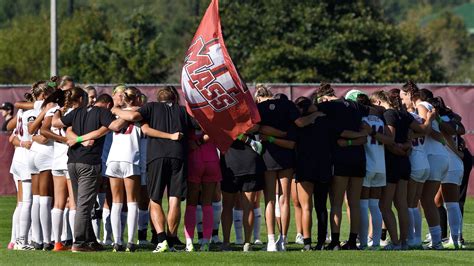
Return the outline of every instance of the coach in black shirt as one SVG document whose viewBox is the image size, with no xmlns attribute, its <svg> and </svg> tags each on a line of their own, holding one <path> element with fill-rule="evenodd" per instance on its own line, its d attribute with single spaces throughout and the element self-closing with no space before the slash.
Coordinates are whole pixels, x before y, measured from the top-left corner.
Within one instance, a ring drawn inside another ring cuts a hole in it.
<svg viewBox="0 0 474 266">
<path fill-rule="evenodd" d="M 73 252 L 88 251 L 92 251 L 91 247 L 95 246 L 97 241 L 92 227 L 91 218 L 91 212 L 96 200 L 98 185 L 98 181 L 101 176 L 101 158 L 105 137 L 103 136 L 94 141 L 92 145 L 88 146 L 81 145 L 81 137 L 78 137 L 77 143 L 69 148 L 68 153 L 68 170 L 73 188 L 74 197 L 76 204 L 76 213 L 74 229 L 75 240 L 72 250 Z M 85 106 L 75 109 L 60 119 L 53 119 L 53 127 L 72 127 L 72 131 L 79 136 L 101 129 L 107 128 L 113 131 L 118 131 L 125 125 L 125 121 L 120 119 L 116 120 L 114 115 L 109 110 L 113 105 L 113 99 L 108 95 L 101 95 L 94 106 L 90 107 Z"/>
<path fill-rule="evenodd" d="M 186 134 L 192 123 L 184 107 L 178 105 L 178 96 L 175 90 L 171 87 L 166 87 L 158 90 L 158 102 L 151 102 L 146 104 L 137 111 L 125 111 L 118 108 L 113 108 L 112 112 L 121 118 L 128 121 L 138 121 L 143 120 L 148 122 L 151 129 L 167 133 L 173 133 L 180 132 L 184 134 L 184 138 L 178 140 L 150 137 L 148 138 L 147 159 L 147 177 L 148 175 L 147 187 L 150 198 L 150 215 L 158 235 L 158 244 L 154 252 L 163 252 L 171 250 L 177 239 L 177 231 L 181 214 L 180 209 L 180 201 L 186 197 L 186 181 L 187 139 Z M 162 207 L 162 199 L 166 188 L 169 198 L 169 210 L 167 220 Z M 166 222 L 168 224 L 169 236 L 166 235 Z"/>
</svg>

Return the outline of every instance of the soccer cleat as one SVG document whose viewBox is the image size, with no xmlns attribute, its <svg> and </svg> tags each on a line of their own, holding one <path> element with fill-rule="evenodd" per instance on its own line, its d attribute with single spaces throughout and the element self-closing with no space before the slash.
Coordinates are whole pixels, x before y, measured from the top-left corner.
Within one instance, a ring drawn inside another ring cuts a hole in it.
<svg viewBox="0 0 474 266">
<path fill-rule="evenodd" d="M 296 235 L 295 241 L 295 245 L 296 244 L 304 245 L 303 235 L 299 233 Z"/>
<path fill-rule="evenodd" d="M 258 154 L 261 155 L 261 154 L 263 150 L 263 146 L 261 142 L 253 140 L 251 140 L 250 143 L 251 148 Z"/>
<path fill-rule="evenodd" d="M 408 244 L 406 243 L 402 243 L 401 246 L 401 250 L 407 251 L 405 250 L 410 250 L 410 248 Z"/>
<path fill-rule="evenodd" d="M 428 233 L 426 236 L 424 241 L 422 242 L 425 243 L 430 243 L 432 239 L 431 240 L 431 235 Z"/>
<path fill-rule="evenodd" d="M 87 244 L 89 248 L 93 251 L 103 251 L 105 250 L 104 246 L 96 241 L 95 242 L 91 242 Z"/>
<path fill-rule="evenodd" d="M 263 243 L 260 239 L 256 239 L 254 242 L 254 245 L 263 245 Z"/>
<path fill-rule="evenodd" d="M 123 246 L 119 244 L 115 243 L 113 247 L 113 252 L 122 252 L 123 250 Z"/>
<path fill-rule="evenodd" d="M 194 246 L 191 242 L 190 244 L 187 244 L 185 250 L 187 252 L 193 252 L 195 251 Z"/>
<path fill-rule="evenodd" d="M 213 237 L 212 235 L 211 242 L 211 243 L 216 244 L 222 244 L 222 241 L 220 240 L 218 235 L 214 235 Z"/>
<path fill-rule="evenodd" d="M 287 244 L 283 241 L 282 240 L 279 246 L 277 246 L 278 251 L 279 251 L 283 252 L 287 250 L 286 246 Z"/>
<path fill-rule="evenodd" d="M 107 240 L 101 244 L 105 245 L 103 246 L 113 246 L 114 244 L 112 240 L 109 239 Z"/>
<path fill-rule="evenodd" d="M 35 250 L 43 250 L 43 243 L 39 244 L 41 243 L 37 243 L 33 241 L 31 243 Z"/>
<path fill-rule="evenodd" d="M 401 245 L 396 245 L 392 243 L 391 243 L 387 245 L 383 248 L 383 250 L 388 251 L 396 251 L 401 250 Z"/>
<path fill-rule="evenodd" d="M 224 252 L 228 252 L 233 251 L 229 244 L 230 243 L 224 243 L 220 246 L 220 250 Z"/>
<path fill-rule="evenodd" d="M 277 247 L 277 243 L 267 243 L 267 252 L 276 252 L 278 251 Z"/>
<path fill-rule="evenodd" d="M 250 243 L 245 243 L 243 247 L 243 252 L 250 252 L 252 250 L 251 245 Z"/>
<path fill-rule="evenodd" d="M 53 251 L 56 252 L 69 250 L 65 245 L 64 247 L 63 243 L 59 242 L 54 244 L 54 248 Z"/>
<path fill-rule="evenodd" d="M 72 239 L 63 241 L 62 242 L 63 245 L 68 247 L 72 247 L 73 243 L 73 240 Z"/>
<path fill-rule="evenodd" d="M 313 250 L 311 248 L 311 245 L 305 245 L 301 251 L 304 252 Z"/>
<path fill-rule="evenodd" d="M 53 250 L 54 246 L 53 244 L 49 243 L 44 243 L 43 246 L 43 251 L 49 251 Z"/>
<path fill-rule="evenodd" d="M 312 249 L 318 251 L 324 250 L 324 243 L 317 243 L 317 245 Z"/>
<path fill-rule="evenodd" d="M 382 250 L 382 247 L 380 246 L 370 246 L 365 249 L 368 251 L 377 251 Z"/>
<path fill-rule="evenodd" d="M 83 245 L 79 246 L 73 245 L 71 249 L 72 252 L 75 253 L 85 252 L 89 252 L 93 251 L 89 246 Z"/>
<path fill-rule="evenodd" d="M 209 252 L 209 243 L 203 243 L 200 248 L 200 251 L 203 252 Z"/>
<path fill-rule="evenodd" d="M 445 249 L 452 250 L 457 250 L 462 248 L 460 246 L 459 243 L 456 243 L 452 241 L 448 241 L 450 242 L 443 244 L 443 248 Z"/>
<path fill-rule="evenodd" d="M 137 250 L 137 246 L 133 243 L 127 243 L 127 245 L 125 251 L 128 252 L 135 252 Z"/>
<path fill-rule="evenodd" d="M 138 230 L 138 239 L 137 244 L 140 246 L 144 246 L 148 245 L 148 241 L 146 240 L 147 238 L 147 229 L 141 229 L 143 230 Z"/>
<path fill-rule="evenodd" d="M 341 248 L 340 243 L 336 243 L 332 242 L 324 249 L 329 250 L 337 251 L 342 249 Z"/>
<path fill-rule="evenodd" d="M 424 247 L 425 250 L 441 250 L 445 249 L 443 247 L 443 245 L 442 242 L 438 243 L 434 245 L 431 243 Z"/>
<path fill-rule="evenodd" d="M 158 244 L 157 243 L 156 249 L 152 252 L 155 253 L 161 253 L 170 251 L 170 250 L 167 240 L 164 240 L 164 241 Z"/>
<path fill-rule="evenodd" d="M 359 249 L 356 244 L 351 244 L 348 242 L 344 243 L 341 247 L 341 250 L 359 250 Z"/>
<path fill-rule="evenodd" d="M 15 243 L 11 242 L 10 242 L 7 247 L 9 250 L 13 250 L 15 245 Z"/>
<path fill-rule="evenodd" d="M 28 251 L 35 250 L 35 248 L 33 246 L 29 245 L 19 244 L 15 244 L 15 250 Z"/>
</svg>

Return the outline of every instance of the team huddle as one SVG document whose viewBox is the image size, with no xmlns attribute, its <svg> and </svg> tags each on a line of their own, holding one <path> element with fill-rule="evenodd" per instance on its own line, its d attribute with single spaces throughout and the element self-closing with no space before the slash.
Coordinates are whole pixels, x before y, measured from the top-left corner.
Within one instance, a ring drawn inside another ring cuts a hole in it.
<svg viewBox="0 0 474 266">
<path fill-rule="evenodd" d="M 213 141 L 179 102 L 179 93 L 171 86 L 157 89 L 156 101 L 151 101 L 135 87 L 121 84 L 114 87 L 111 95 L 97 93 L 93 87 L 78 88 L 70 76 L 36 82 L 25 96 L 25 101 L 14 103 L 18 111 L 8 126 L 14 129 L 9 141 L 16 147 L 11 168 L 18 191 L 16 208 L 13 217 L 10 250 L 44 250 L 82 252 L 104 250 L 104 246 L 113 246 L 113 252 L 132 252 L 153 243 L 155 252 L 178 251 L 182 245 L 187 252 L 195 252 L 194 239 L 197 228 L 199 251 L 208 252 L 211 244 L 219 244 L 222 251 L 231 251 L 231 229 L 234 224 L 235 243 L 248 253 L 254 245 L 263 245 L 260 229 L 262 222 L 266 225 L 266 248 L 267 252 L 286 251 L 289 240 L 288 232 L 293 209 L 297 235 L 295 241 L 304 250 L 362 250 L 459 249 L 463 247 L 462 221 L 467 182 L 472 166 L 472 158 L 461 137 L 465 132 L 460 116 L 444 104 L 443 99 L 409 81 L 400 88 L 368 94 L 354 89 L 339 99 L 330 84 L 322 84 L 311 98 L 300 97 L 293 102 L 283 94 L 273 95 L 270 88 L 258 84 L 254 97 L 261 119 L 260 123 L 240 134 L 227 151 L 220 152 Z M 346 202 L 350 232 L 347 241 L 341 242 L 340 233 L 344 202 Z M 181 242 L 178 234 L 181 218 L 181 204 L 185 200 L 184 223 L 185 243 Z M 317 216 L 317 242 L 312 240 L 313 205 Z M 422 211 L 429 227 L 428 239 L 422 239 Z M 147 240 L 149 226 L 151 230 L 151 239 Z M 329 199 L 330 213 L 326 208 Z"/>
</svg>

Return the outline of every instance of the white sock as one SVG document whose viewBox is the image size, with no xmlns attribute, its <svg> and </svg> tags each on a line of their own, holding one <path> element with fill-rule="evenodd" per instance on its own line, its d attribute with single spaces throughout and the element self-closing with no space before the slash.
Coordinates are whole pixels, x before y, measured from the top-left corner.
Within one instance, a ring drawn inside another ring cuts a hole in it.
<svg viewBox="0 0 474 266">
<path fill-rule="evenodd" d="M 451 238 L 453 242 L 457 244 L 459 240 L 460 226 L 461 222 L 460 218 L 461 216 L 461 212 L 460 207 L 458 202 L 446 202 L 445 204 L 447 211 L 448 223 L 449 223 Z"/>
<path fill-rule="evenodd" d="M 121 225 L 122 225 L 121 220 L 121 215 L 122 211 L 123 203 L 114 203 L 116 202 L 112 203 L 111 214 L 110 213 L 111 219 L 111 223 L 114 240 L 114 243 L 121 245 L 122 245 L 122 237 L 121 239 L 122 234 L 122 230 Z"/>
<path fill-rule="evenodd" d="M 128 211 L 127 221 L 128 227 L 128 243 L 133 243 L 134 237 L 137 230 L 138 222 L 138 203 L 136 202 L 129 202 L 127 203 Z"/>
<path fill-rule="evenodd" d="M 22 202 L 18 202 L 14 212 L 12 216 L 11 238 L 10 242 L 15 243 L 19 235 L 19 222 L 21 211 L 22 206 Z"/>
<path fill-rule="evenodd" d="M 56 243 L 60 242 L 61 240 L 61 236 L 63 228 L 63 215 L 64 211 L 60 209 L 56 208 L 53 208 L 51 212 L 52 228 L 54 238 L 53 238 Z"/>
<path fill-rule="evenodd" d="M 280 205 L 279 200 L 279 196 L 277 193 L 275 199 L 275 217 L 281 217 Z"/>
<path fill-rule="evenodd" d="M 126 226 L 128 214 L 127 212 L 123 212 L 122 210 L 121 217 L 121 239 L 123 239 L 124 234 Z"/>
<path fill-rule="evenodd" d="M 203 216 L 202 209 L 202 205 L 197 205 L 196 210 L 196 227 L 198 234 L 198 236 L 200 232 L 202 236 L 203 229 L 202 220 L 202 214 Z"/>
<path fill-rule="evenodd" d="M 193 239 L 191 238 L 186 238 L 186 245 L 189 246 L 193 244 Z"/>
<path fill-rule="evenodd" d="M 380 242 L 382 231 L 382 215 L 379 206 L 379 199 L 369 199 L 369 207 L 372 219 L 372 245 L 375 246 L 380 246 Z"/>
<path fill-rule="evenodd" d="M 40 196 L 39 201 L 40 199 L 40 218 L 43 237 L 43 243 L 48 243 L 48 245 L 51 241 L 51 209 L 52 197 L 46 196 Z"/>
<path fill-rule="evenodd" d="M 266 236 L 268 237 L 267 238 L 268 244 L 275 244 L 275 236 L 274 234 L 270 234 Z"/>
<path fill-rule="evenodd" d="M 440 242 L 441 244 L 441 227 L 438 225 L 439 226 L 429 227 L 429 231 L 431 236 L 432 244 L 434 246 L 439 244 Z"/>
<path fill-rule="evenodd" d="M 63 218 L 62 216 L 63 222 L 63 226 L 62 230 L 61 241 L 64 241 L 72 239 L 72 237 L 68 238 L 70 236 L 69 223 L 68 219 L 69 213 L 69 208 L 65 208 L 63 212 Z"/>
<path fill-rule="evenodd" d="M 147 230 L 149 222 L 150 217 L 149 216 L 149 210 L 140 210 L 139 208 L 138 213 L 138 230 Z"/>
<path fill-rule="evenodd" d="M 70 210 L 69 213 L 69 217 L 68 217 L 71 233 L 73 241 L 75 241 L 75 222 L 76 210 Z"/>
<path fill-rule="evenodd" d="M 220 225 L 221 220 L 222 206 L 222 201 L 217 201 L 219 202 L 214 202 L 212 203 L 213 211 L 213 230 L 218 230 Z M 202 216 L 201 219 L 202 221 Z"/>
<path fill-rule="evenodd" d="M 253 233 L 254 237 L 255 240 L 260 239 L 260 232 L 262 215 L 261 210 L 260 208 L 256 208 L 253 210 L 254 214 L 254 229 Z"/>
<path fill-rule="evenodd" d="M 414 212 L 414 208 L 408 208 L 408 212 L 409 216 L 408 215 L 409 220 L 408 227 L 408 231 L 407 242 L 409 246 L 413 246 L 415 243 L 415 225 Z"/>
<path fill-rule="evenodd" d="M 233 209 L 233 218 L 234 226 L 236 237 L 236 242 L 242 242 L 243 240 L 243 210 L 239 210 Z"/>
<path fill-rule="evenodd" d="M 412 212 L 413 212 L 414 221 L 415 239 L 415 245 L 421 245 L 422 243 L 422 219 L 421 215 L 420 210 L 419 208 L 413 208 Z"/>
<path fill-rule="evenodd" d="M 94 233 L 97 239 L 100 239 L 100 229 L 101 221 L 98 217 L 97 219 L 92 219 L 91 221 Z"/>
<path fill-rule="evenodd" d="M 110 209 L 105 208 L 103 209 L 102 220 L 104 229 L 103 242 L 104 243 L 110 240 L 111 242 L 112 238 L 112 234 L 111 219 L 111 214 Z"/>
<path fill-rule="evenodd" d="M 367 246 L 368 230 L 369 225 L 368 210 L 369 200 L 367 199 L 361 199 L 360 202 L 360 220 L 359 237 L 360 245 L 364 247 Z"/>
<path fill-rule="evenodd" d="M 31 215 L 32 235 L 32 240 L 35 242 L 40 244 L 43 243 L 42 237 L 42 233 L 40 217 L 40 201 L 39 203 L 40 196 L 38 195 L 33 195 L 33 199 L 31 211 Z"/>
<path fill-rule="evenodd" d="M 21 244 L 27 244 L 29 237 L 30 239 L 29 234 L 31 227 L 31 222 L 32 218 L 31 215 L 32 197 L 31 182 L 22 182 L 22 206 L 20 214 L 19 223 L 19 238 L 21 238 L 24 242 Z"/>
</svg>

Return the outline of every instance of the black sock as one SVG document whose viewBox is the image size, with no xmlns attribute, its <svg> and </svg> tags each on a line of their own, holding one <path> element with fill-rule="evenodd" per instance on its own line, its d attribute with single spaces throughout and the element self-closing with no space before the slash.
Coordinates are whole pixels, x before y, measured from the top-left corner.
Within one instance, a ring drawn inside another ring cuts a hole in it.
<svg viewBox="0 0 474 266">
<path fill-rule="evenodd" d="M 312 240 L 311 237 L 309 238 L 304 238 L 303 240 L 305 247 L 307 245 L 311 245 Z"/>
<path fill-rule="evenodd" d="M 218 236 L 218 229 L 213 229 L 212 236 Z"/>
<path fill-rule="evenodd" d="M 339 244 L 340 242 L 340 234 L 338 233 L 331 233 L 331 243 L 334 243 Z"/>
<path fill-rule="evenodd" d="M 447 226 L 447 212 L 445 207 L 444 206 L 440 206 L 439 208 L 438 206 L 438 210 L 440 218 L 440 225 L 442 233 L 441 232 L 441 237 L 443 238 L 447 238 L 447 231 L 448 233 Z"/>
<path fill-rule="evenodd" d="M 358 234 L 356 233 L 350 233 L 349 236 L 348 244 L 352 245 L 356 245 L 357 238 Z"/>
<path fill-rule="evenodd" d="M 198 239 L 203 239 L 203 232 L 198 232 Z"/>
<path fill-rule="evenodd" d="M 389 230 L 385 229 L 382 229 L 381 240 L 385 241 L 387 236 L 387 231 Z"/>
<path fill-rule="evenodd" d="M 167 240 L 167 237 L 165 232 L 162 232 L 157 234 L 158 243 L 162 243 L 163 241 Z"/>
</svg>

